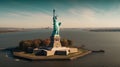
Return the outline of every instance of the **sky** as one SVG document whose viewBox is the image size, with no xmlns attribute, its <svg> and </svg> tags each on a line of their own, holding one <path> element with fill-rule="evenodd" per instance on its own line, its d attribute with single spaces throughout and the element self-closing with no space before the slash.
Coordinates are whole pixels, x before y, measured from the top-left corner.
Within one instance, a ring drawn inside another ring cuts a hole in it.
<svg viewBox="0 0 120 67">
<path fill-rule="evenodd" d="M 58 17 L 58 21 L 59 21 L 62 23 L 61 28 L 103 28 L 120 27 L 120 0 L 0 0 L 0 27 L 9 27 L 26 28 L 39 28 L 48 27 L 52 27 L 52 10 L 55 9 Z"/>
</svg>

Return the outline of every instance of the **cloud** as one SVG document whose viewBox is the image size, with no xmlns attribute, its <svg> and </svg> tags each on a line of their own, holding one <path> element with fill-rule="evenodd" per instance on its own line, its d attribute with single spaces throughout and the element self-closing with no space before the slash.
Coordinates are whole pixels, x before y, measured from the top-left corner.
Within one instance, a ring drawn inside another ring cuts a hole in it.
<svg viewBox="0 0 120 67">
<path fill-rule="evenodd" d="M 120 27 L 119 24 L 120 26 L 120 18 L 119 20 L 120 14 L 119 15 L 120 10 L 120 6 L 118 5 L 116 6 L 110 7 L 112 8 L 108 10 L 96 8 L 92 6 L 91 5 L 88 9 L 88 7 L 73 7 L 75 8 L 71 7 L 70 9 L 66 10 L 66 12 L 64 11 L 60 12 L 59 10 L 60 13 L 57 12 L 58 16 L 58 21 L 62 22 L 62 27 L 75 27 L 79 28 L 84 27 L 82 28 L 91 27 Z M 4 26 L 19 27 L 23 27 L 27 28 L 32 27 L 36 28 L 43 27 L 52 27 L 52 11 L 51 14 L 48 14 L 49 12 L 44 13 L 44 11 L 42 12 L 37 12 L 21 11 L 13 11 L 8 13 L 7 13 L 6 17 L 0 18 L 0 26 Z"/>
<path fill-rule="evenodd" d="M 108 10 L 96 8 L 95 7 L 85 8 L 87 7 L 82 8 L 84 7 L 72 8 L 68 10 L 69 14 L 72 14 L 70 15 L 75 17 L 68 18 L 71 20 L 68 21 L 75 22 L 79 22 L 79 26 L 82 27 L 120 27 L 119 24 L 120 26 L 120 19 L 119 18 L 120 16 L 119 11 L 120 13 L 119 4 L 118 6 L 114 7 L 116 6 L 111 6 L 111 9 Z M 76 20 L 71 19 L 74 18 Z"/>
<path fill-rule="evenodd" d="M 76 27 L 78 28 L 85 27 L 83 28 L 88 27 L 94 27 L 95 26 L 94 23 L 95 25 L 94 21 L 95 23 L 97 19 L 96 16 L 96 12 L 93 10 L 89 8 L 72 8 L 68 10 L 67 15 L 66 14 L 61 17 L 65 17 L 63 18 L 62 19 L 63 23 L 65 23 L 64 28 L 65 26 L 70 27 Z M 65 24 L 69 24 L 69 26 L 67 25 Z"/>
<path fill-rule="evenodd" d="M 74 9 L 70 9 L 69 12 L 79 18 L 86 19 L 84 20 L 90 21 L 94 21 L 96 17 L 95 16 L 95 11 L 91 10 L 93 9 L 85 8 L 72 8 Z"/>
<path fill-rule="evenodd" d="M 37 13 L 25 12 L 11 12 L 7 14 L 6 17 L 2 18 L 0 18 L 1 22 L 1 25 L 0 26 L 4 26 L 5 24 L 5 26 L 18 27 L 23 27 L 28 28 L 33 27 L 34 28 L 45 27 L 50 26 L 50 23 L 52 23 L 52 17 L 49 15 L 41 12 Z"/>
</svg>

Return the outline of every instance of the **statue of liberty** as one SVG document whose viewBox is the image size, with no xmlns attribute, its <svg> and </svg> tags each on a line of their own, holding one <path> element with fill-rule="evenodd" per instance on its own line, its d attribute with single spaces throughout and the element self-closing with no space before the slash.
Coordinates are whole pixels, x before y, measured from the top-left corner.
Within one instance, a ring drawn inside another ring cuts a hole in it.
<svg viewBox="0 0 120 67">
<path fill-rule="evenodd" d="M 51 42 L 49 46 L 50 47 L 61 47 L 60 36 L 59 34 L 61 22 L 58 22 L 57 20 L 57 16 L 55 14 L 55 10 L 53 10 L 53 29 L 52 34 L 50 38 L 51 38 Z"/>
<path fill-rule="evenodd" d="M 59 33 L 61 22 L 58 22 L 57 20 L 57 16 L 55 14 L 55 10 L 53 10 L 53 29 L 52 36 L 57 35 L 59 35 Z"/>
</svg>

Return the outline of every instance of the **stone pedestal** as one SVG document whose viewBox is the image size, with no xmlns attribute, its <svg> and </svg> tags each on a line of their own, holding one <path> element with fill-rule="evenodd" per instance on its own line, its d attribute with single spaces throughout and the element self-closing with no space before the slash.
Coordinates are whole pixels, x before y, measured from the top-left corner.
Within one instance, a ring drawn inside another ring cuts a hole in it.
<svg viewBox="0 0 120 67">
<path fill-rule="evenodd" d="M 55 48 L 53 47 L 57 48 L 55 47 L 61 47 L 60 36 L 58 35 L 53 35 L 55 36 L 51 36 L 51 42 L 50 47 Z"/>
</svg>

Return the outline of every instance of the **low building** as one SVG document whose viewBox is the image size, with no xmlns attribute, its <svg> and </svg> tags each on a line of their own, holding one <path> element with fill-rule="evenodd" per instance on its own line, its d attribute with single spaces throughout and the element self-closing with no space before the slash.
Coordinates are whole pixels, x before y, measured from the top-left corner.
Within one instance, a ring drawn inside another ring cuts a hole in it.
<svg viewBox="0 0 120 67">
<path fill-rule="evenodd" d="M 63 47 L 55 47 L 51 49 L 39 49 L 35 48 L 33 51 L 33 53 L 37 56 L 46 56 L 59 55 L 70 55 L 68 54 L 78 52 L 78 49 L 77 48 L 73 48 Z"/>
</svg>

